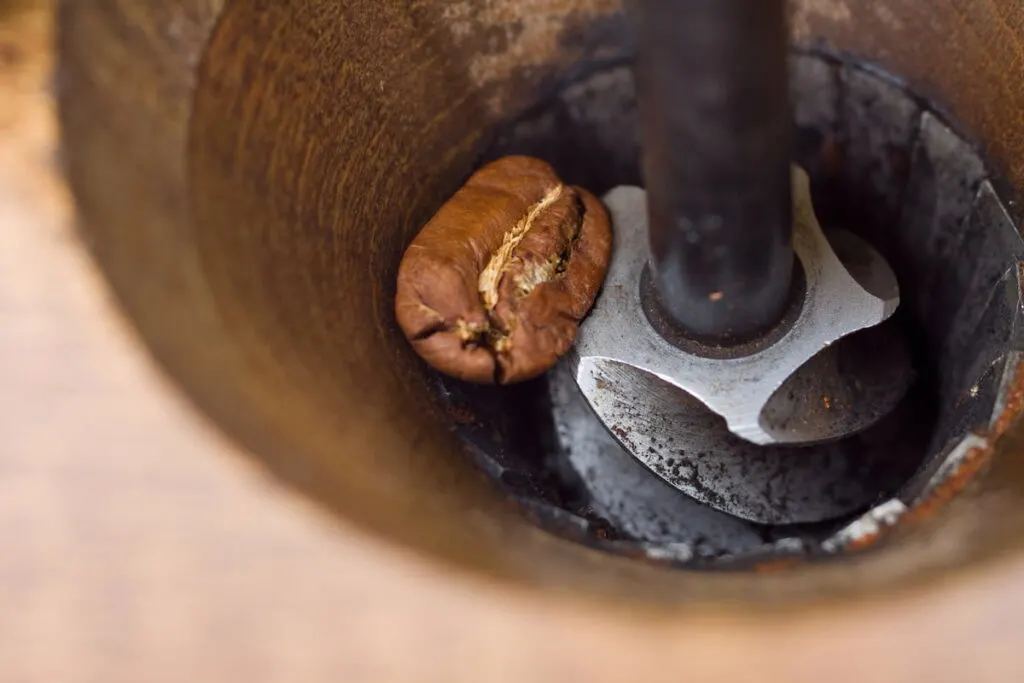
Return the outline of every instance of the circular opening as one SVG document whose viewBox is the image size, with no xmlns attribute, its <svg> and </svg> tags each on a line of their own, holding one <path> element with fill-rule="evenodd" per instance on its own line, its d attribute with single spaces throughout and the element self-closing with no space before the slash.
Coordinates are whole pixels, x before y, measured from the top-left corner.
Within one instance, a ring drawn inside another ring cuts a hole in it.
<svg viewBox="0 0 1024 683">
<path fill-rule="evenodd" d="M 140 69 L 136 101 L 112 89 L 84 43 L 66 34 L 62 114 L 70 175 L 99 261 L 150 347 L 203 409 L 275 473 L 356 524 L 433 558 L 537 588 L 630 599 L 666 606 L 687 602 L 781 603 L 878 589 L 1015 546 L 1024 516 L 1013 459 L 991 457 L 1013 443 L 1001 418 L 964 445 L 950 446 L 952 436 L 988 420 L 969 411 L 987 404 L 998 418 L 1015 406 L 1016 357 L 970 346 L 988 335 L 954 334 L 960 315 L 939 324 L 939 317 L 965 309 L 977 315 L 973 329 L 1004 324 L 1000 297 L 1012 291 L 1016 275 L 999 270 L 998 289 L 972 286 L 987 254 L 1012 254 L 989 240 L 1016 236 L 987 180 L 973 180 L 976 193 L 960 211 L 948 200 L 969 169 L 952 169 L 948 123 L 940 116 L 922 116 L 922 102 L 896 86 L 892 102 L 877 92 L 858 99 L 848 93 L 888 82 L 867 71 L 814 57 L 805 68 L 830 73 L 840 105 L 830 109 L 813 97 L 796 115 L 808 131 L 800 150 L 823 164 L 807 168 L 817 179 L 829 178 L 829 137 L 818 135 L 825 115 L 863 109 L 865 125 L 834 129 L 865 140 L 844 149 L 866 155 L 841 159 L 835 194 L 818 181 L 818 210 L 828 223 L 830 195 L 843 206 L 887 212 L 859 225 L 895 265 L 914 312 L 942 285 L 955 294 L 990 292 L 982 302 L 905 319 L 920 365 L 935 381 L 924 404 L 938 426 L 916 433 L 930 443 L 907 463 L 912 472 L 886 493 L 915 504 L 908 512 L 883 505 L 812 537 L 856 546 L 901 513 L 890 542 L 869 553 L 771 574 L 670 571 L 649 560 L 689 561 L 670 528 L 652 549 L 628 539 L 618 549 L 649 561 L 594 551 L 537 529 L 530 517 L 577 539 L 615 544 L 623 529 L 592 509 L 586 479 L 549 461 L 559 451 L 556 428 L 532 429 L 553 416 L 532 399 L 548 395 L 536 385 L 459 400 L 466 387 L 444 386 L 414 357 L 394 324 L 391 310 L 396 266 L 411 237 L 487 155 L 554 134 L 559 142 L 535 153 L 552 159 L 565 178 L 599 192 L 618 182 L 636 183 L 636 146 L 625 109 L 603 108 L 608 118 L 546 121 L 552 112 L 597 111 L 585 99 L 614 97 L 631 50 L 626 21 L 615 3 L 543 3 L 525 16 L 516 2 L 465 3 L 377 1 L 304 5 L 228 3 L 218 18 L 180 40 L 192 49 L 173 67 L 184 71 L 154 90 Z M 824 36 L 832 47 L 871 57 L 910 77 L 961 117 L 1017 182 L 1024 174 L 1013 161 L 1024 157 L 1024 142 L 997 133 L 1014 122 L 1021 96 L 1001 66 L 997 42 L 966 55 L 943 52 L 947 31 L 960 30 L 955 16 L 917 7 L 892 10 L 936 45 L 933 65 L 904 50 L 906 38 L 862 4 L 850 18 L 834 21 L 803 11 L 794 25 L 799 39 Z M 968 216 L 962 223 L 939 222 L 954 240 L 926 247 L 914 229 L 930 230 L 942 216 Z M 887 232 L 915 190 L 923 223 Z M 770 544 L 772 560 L 789 534 L 754 530 L 750 546 Z M 565 150 L 607 148 L 599 164 L 575 164 Z M 932 274 L 930 288 L 911 289 L 936 262 L 965 267 Z M 928 513 L 970 479 L 973 488 L 933 517 Z M 476 462 L 450 427 L 463 427 L 470 447 L 486 455 Z M 967 387 L 968 403 L 954 399 L 968 376 L 983 380 Z M 931 162 L 932 182 L 914 185 Z M 142 115 L 124 102 L 156 106 Z M 928 336 L 949 334 L 949 350 Z M 714 548 L 694 555 L 728 558 Z M 899 185 L 900 199 L 882 201 Z M 990 466 L 988 477 L 967 476 Z"/>
<path fill-rule="evenodd" d="M 796 161 L 810 172 L 815 206 L 826 232 L 839 227 L 863 238 L 881 250 L 899 277 L 903 302 L 896 319 L 857 334 L 838 361 L 866 379 L 887 370 L 871 362 L 891 353 L 909 354 L 916 379 L 900 405 L 874 427 L 842 442 L 806 448 L 754 448 L 731 436 L 716 415 L 700 421 L 708 436 L 688 445 L 701 453 L 636 460 L 616 442 L 625 440 L 634 452 L 659 450 L 654 434 L 637 434 L 617 440 L 588 408 L 566 363 L 544 378 L 515 389 L 475 387 L 441 377 L 442 389 L 476 460 L 544 526 L 608 550 L 673 562 L 677 566 L 721 568 L 755 567 L 783 558 L 811 558 L 865 547 L 879 537 L 877 525 L 892 526 L 952 476 L 965 439 L 988 430 L 1020 344 L 1012 333 L 1020 306 L 1017 268 L 1024 246 L 992 186 L 975 146 L 952 130 L 931 104 L 886 75 L 855 61 L 817 52 L 792 56 L 792 95 L 797 133 Z M 525 153 L 549 160 L 566 181 L 601 194 L 622 184 L 642 185 L 633 71 L 625 64 L 607 65 L 567 86 L 501 131 L 481 161 Z M 681 482 L 685 494 L 666 485 L 658 476 Z M 664 391 L 652 377 L 646 396 Z M 773 523 L 748 522 L 748 515 L 779 520 Z M 856 398 L 875 401 L 871 388 Z"/>
</svg>

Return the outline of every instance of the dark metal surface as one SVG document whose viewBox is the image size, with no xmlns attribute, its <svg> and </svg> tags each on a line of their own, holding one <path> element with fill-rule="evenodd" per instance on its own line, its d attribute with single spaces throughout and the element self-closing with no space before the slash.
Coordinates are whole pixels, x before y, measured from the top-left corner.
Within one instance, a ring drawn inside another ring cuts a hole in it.
<svg viewBox="0 0 1024 683">
<path fill-rule="evenodd" d="M 788 300 L 793 259 L 790 243 L 790 113 L 788 103 L 787 37 L 784 0 L 642 0 L 636 5 L 639 28 L 637 82 L 644 154 L 643 165 L 650 204 L 650 241 L 656 286 L 665 309 L 684 329 L 697 336 L 724 339 L 749 337 L 772 326 L 781 317 Z"/>
<path fill-rule="evenodd" d="M 860 196 L 857 202 L 858 219 L 863 221 L 866 238 L 889 259 L 901 234 L 902 209 L 911 168 L 912 154 L 920 125 L 922 110 L 915 97 L 893 79 L 857 64 L 844 64 L 840 69 L 839 74 L 843 95 L 840 105 L 843 131 L 841 137 L 843 160 L 841 182 L 844 188 L 858 188 Z M 912 249 L 921 251 L 925 245 L 915 242 Z"/>
<path fill-rule="evenodd" d="M 876 430 L 866 451 L 877 454 L 880 468 L 859 462 L 860 491 L 886 495 L 923 460 L 933 464 L 912 477 L 921 491 L 963 436 L 989 423 L 1006 360 L 987 365 L 1006 345 L 1007 329 L 1019 337 L 1013 282 L 1004 278 L 996 295 L 979 292 L 980 302 L 991 301 L 980 324 L 967 314 L 953 327 L 941 317 L 930 319 L 925 310 L 958 308 L 981 262 L 1010 264 L 1005 246 L 1014 236 L 1013 226 L 998 206 L 981 201 L 973 212 L 976 223 L 967 232 L 991 230 L 1007 236 L 972 248 L 971 263 L 954 259 L 962 232 L 953 228 L 969 218 L 977 198 L 977 153 L 932 110 L 925 113 L 920 122 L 905 119 L 908 111 L 920 111 L 919 100 L 872 71 L 863 71 L 864 79 L 850 74 L 858 68 L 833 57 L 799 52 L 790 56 L 793 113 L 798 135 L 797 158 L 810 172 L 816 210 L 834 242 L 836 227 L 878 239 L 894 224 L 905 227 L 883 238 L 902 285 L 921 295 L 907 301 L 890 324 L 898 329 L 866 333 L 906 335 L 919 376 L 905 406 L 891 420 L 894 430 Z M 746 556 L 759 547 L 753 529 L 769 544 L 774 557 L 785 553 L 773 543 L 802 538 L 811 553 L 829 534 L 828 530 L 756 525 L 736 519 L 726 524 L 721 513 L 680 495 L 623 450 L 589 410 L 576 410 L 559 373 L 554 373 L 552 388 L 555 436 L 537 428 L 538 413 L 546 411 L 546 395 L 515 396 L 514 404 L 539 406 L 528 415 L 518 415 L 509 401 L 476 389 L 457 398 L 459 419 L 471 405 L 479 427 L 460 426 L 460 433 L 474 444 L 473 450 L 488 471 L 519 498 L 543 499 L 575 513 L 593 529 L 620 534 L 614 545 L 629 552 L 630 543 L 659 544 L 653 553 L 675 553 L 675 560 L 694 567 L 713 554 L 719 562 Z M 521 152 L 549 158 L 574 181 L 605 191 L 616 184 L 637 182 L 639 161 L 634 74 L 626 65 L 617 65 L 568 86 L 550 106 L 536 110 L 503 133 L 488 158 Z M 911 159 L 909 191 L 886 184 L 876 174 L 892 178 L 890 160 Z M 968 332 L 977 327 L 982 333 L 963 336 L 978 348 L 944 347 L 946 337 L 960 335 L 952 327 Z M 917 263 L 934 272 L 933 285 L 922 291 Z M 941 391 L 927 382 L 937 367 L 949 376 Z M 892 154 L 873 166 L 863 147 Z M 846 536 L 858 540 L 871 525 L 857 522 Z M 875 360 L 871 349 L 885 341 L 859 344 L 868 360 Z M 862 209 L 893 206 L 882 216 Z M 836 392 L 828 391 L 831 406 L 844 399 Z M 815 494 L 824 499 L 829 492 L 822 486 Z M 913 131 L 921 129 L 915 149 Z M 823 399 L 814 408 L 827 411 Z M 906 441 L 908 431 L 921 438 Z M 892 213 L 905 217 L 896 224 Z"/>
<path fill-rule="evenodd" d="M 567 459 L 578 473 L 594 504 L 609 521 L 631 538 L 646 542 L 685 544 L 696 558 L 749 553 L 764 543 L 761 528 L 701 503 L 667 484 L 642 465 L 623 448 L 596 417 L 577 387 L 569 363 L 563 362 L 549 376 L 549 387 L 558 439 Z"/>
<path fill-rule="evenodd" d="M 893 494 L 913 472 L 917 463 L 909 444 L 901 443 L 895 456 L 893 436 L 899 429 L 899 420 L 908 417 L 896 415 L 858 437 L 814 447 L 757 446 L 732 435 L 721 420 L 688 394 L 652 376 L 616 362 L 597 360 L 587 366 L 598 384 L 610 387 L 595 405 L 594 395 L 587 396 L 599 419 L 609 428 L 623 448 L 670 485 L 703 504 L 742 519 L 771 525 L 820 522 L 851 514 L 870 505 L 880 493 Z M 911 455 L 901 461 L 899 454 Z"/>
<path fill-rule="evenodd" d="M 1015 322 L 998 313 L 1003 310 L 1014 316 L 1019 315 L 1019 307 L 1005 305 L 1006 300 L 1014 301 L 1019 295 L 1018 271 L 1024 259 L 1024 241 L 991 183 L 985 181 L 979 189 L 970 216 L 960 232 L 960 238 L 936 279 L 935 290 L 937 300 L 932 309 L 933 324 L 946 324 L 940 348 L 945 356 L 956 358 L 967 364 L 960 376 L 956 375 L 957 365 L 951 365 L 940 368 L 940 378 L 943 388 L 960 386 L 973 362 L 990 362 L 1000 354 L 1001 348 L 1012 341 L 1011 335 Z"/>
<path fill-rule="evenodd" d="M 980 185 L 986 174 L 984 164 L 972 144 L 959 135 L 932 113 L 926 112 L 920 117 L 920 128 L 913 148 L 911 170 L 902 199 L 902 216 L 900 220 L 899 241 L 907 245 L 907 259 L 902 271 L 905 296 L 924 312 L 924 331 L 936 344 L 949 325 L 948 313 L 955 313 L 956 305 L 950 305 L 947 278 L 939 276 L 939 266 L 957 252 Z"/>
</svg>

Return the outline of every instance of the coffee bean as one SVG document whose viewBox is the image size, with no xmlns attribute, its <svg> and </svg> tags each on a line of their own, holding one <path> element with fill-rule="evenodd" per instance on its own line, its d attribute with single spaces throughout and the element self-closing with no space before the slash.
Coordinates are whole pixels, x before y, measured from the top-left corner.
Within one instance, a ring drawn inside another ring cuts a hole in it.
<svg viewBox="0 0 1024 683">
<path fill-rule="evenodd" d="M 591 308 L 606 274 L 612 243 L 610 220 L 601 202 L 585 189 L 563 184 L 551 166 L 536 158 L 513 156 L 500 159 L 478 170 L 423 228 L 406 251 L 399 268 L 395 307 L 398 323 L 418 354 L 430 365 L 448 375 L 471 382 L 510 384 L 534 378 L 548 370 L 572 347 L 580 321 Z"/>
</svg>

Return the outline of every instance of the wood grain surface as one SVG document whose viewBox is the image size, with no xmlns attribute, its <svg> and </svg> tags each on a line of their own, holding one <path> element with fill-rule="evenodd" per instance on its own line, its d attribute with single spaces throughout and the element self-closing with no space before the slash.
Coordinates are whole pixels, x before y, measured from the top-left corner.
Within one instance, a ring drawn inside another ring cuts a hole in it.
<svg viewBox="0 0 1024 683">
<path fill-rule="evenodd" d="M 564 588 L 540 591 L 430 558 L 328 513 L 266 475 L 193 408 L 155 365 L 114 301 L 78 230 L 67 190 L 58 176 L 55 121 L 51 91 L 51 11 L 46 3 L 0 12 L 0 683 L 228 681 L 498 681 L 655 681 L 901 682 L 1018 681 L 1024 679 L 1024 558 L 1013 557 L 964 573 L 945 575 L 916 590 L 878 593 L 850 603 L 753 614 L 736 604 L 666 612 L 582 597 Z"/>
</svg>

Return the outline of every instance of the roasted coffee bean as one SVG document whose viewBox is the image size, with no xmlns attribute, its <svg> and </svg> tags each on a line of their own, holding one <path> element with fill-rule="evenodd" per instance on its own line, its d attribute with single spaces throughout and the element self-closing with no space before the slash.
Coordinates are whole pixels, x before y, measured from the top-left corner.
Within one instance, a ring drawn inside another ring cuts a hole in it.
<svg viewBox="0 0 1024 683">
<path fill-rule="evenodd" d="M 581 320 L 591 308 L 605 276 L 611 251 L 612 236 L 609 216 L 600 201 L 584 189 L 563 184 L 549 164 L 531 157 L 513 156 L 498 160 L 477 171 L 426 225 L 411 243 L 400 264 L 395 305 L 398 323 L 418 354 L 429 364 L 443 373 L 471 382 L 509 384 L 531 379 L 547 371 L 571 348 Z"/>
</svg>

